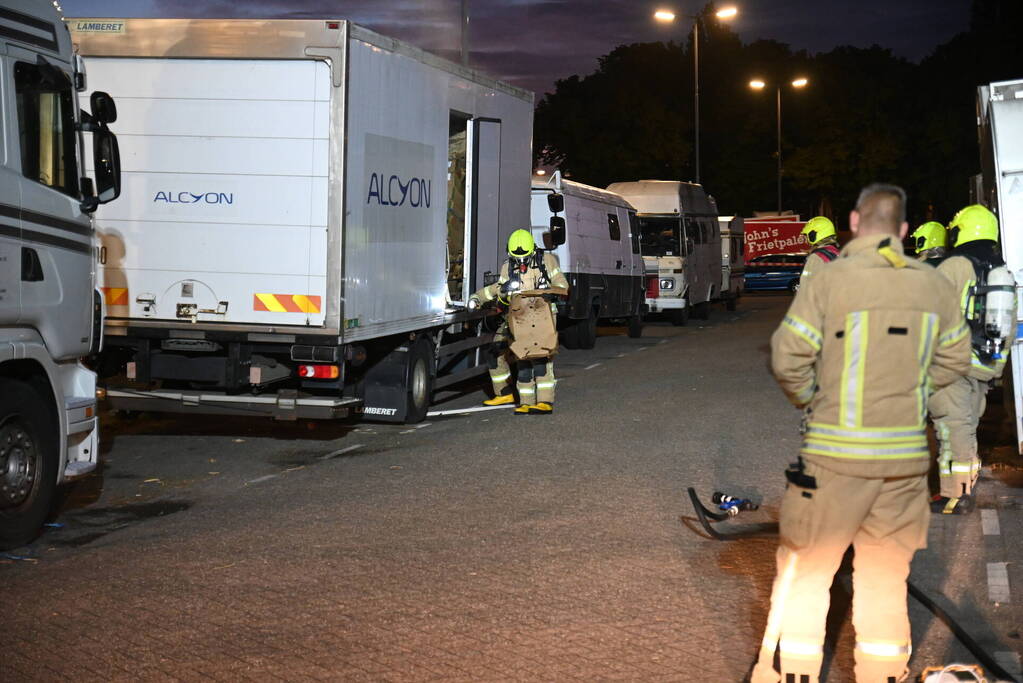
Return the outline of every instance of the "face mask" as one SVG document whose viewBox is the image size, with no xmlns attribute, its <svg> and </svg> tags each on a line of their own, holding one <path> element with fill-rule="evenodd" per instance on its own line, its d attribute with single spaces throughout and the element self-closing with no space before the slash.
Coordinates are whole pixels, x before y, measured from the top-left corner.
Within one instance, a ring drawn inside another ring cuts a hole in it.
<svg viewBox="0 0 1023 683">
<path fill-rule="evenodd" d="M 808 240 L 810 244 L 816 243 L 817 239 L 817 233 L 815 230 L 811 230 L 806 235 Z"/>
</svg>

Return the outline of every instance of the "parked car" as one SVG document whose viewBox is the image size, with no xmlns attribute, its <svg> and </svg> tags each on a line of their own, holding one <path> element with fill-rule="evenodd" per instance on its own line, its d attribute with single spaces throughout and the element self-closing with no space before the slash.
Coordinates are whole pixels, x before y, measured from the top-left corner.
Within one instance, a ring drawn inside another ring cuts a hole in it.
<svg viewBox="0 0 1023 683">
<path fill-rule="evenodd" d="M 807 255 L 799 253 L 769 254 L 756 257 L 747 264 L 745 270 L 745 290 L 753 291 L 787 290 L 794 293 L 798 290 L 800 277 Z"/>
</svg>

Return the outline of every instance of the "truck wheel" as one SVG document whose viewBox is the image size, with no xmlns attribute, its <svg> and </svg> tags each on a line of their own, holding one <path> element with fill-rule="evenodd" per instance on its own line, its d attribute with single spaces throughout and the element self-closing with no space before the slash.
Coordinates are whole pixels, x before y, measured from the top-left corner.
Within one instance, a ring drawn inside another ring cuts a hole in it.
<svg viewBox="0 0 1023 683">
<path fill-rule="evenodd" d="M 597 310 L 591 309 L 587 318 L 578 322 L 578 340 L 580 349 L 591 349 L 595 346 L 597 335 Z"/>
<path fill-rule="evenodd" d="M 584 321 L 568 320 L 565 325 L 564 329 L 559 332 L 559 342 L 567 349 L 574 350 L 580 348 L 579 343 L 579 335 L 580 323 Z"/>
<path fill-rule="evenodd" d="M 46 403 L 36 390 L 24 382 L 4 378 L 0 380 L 0 549 L 14 548 L 30 542 L 38 533 L 49 512 L 56 487 L 59 441 L 57 437 L 58 425 L 54 424 Z"/>
<path fill-rule="evenodd" d="M 641 314 L 628 318 L 628 337 L 633 338 L 641 338 L 643 330 L 643 318 Z"/>
<path fill-rule="evenodd" d="M 700 302 L 694 307 L 693 316 L 701 320 L 708 320 L 710 313 L 710 305 L 708 301 Z"/>
<path fill-rule="evenodd" d="M 689 308 L 687 305 L 685 308 L 679 309 L 671 309 L 668 313 L 668 318 L 672 325 L 677 326 L 684 326 L 687 324 L 689 317 Z"/>
<path fill-rule="evenodd" d="M 408 404 L 405 422 L 410 424 L 420 422 L 425 419 L 432 400 L 434 373 L 432 347 L 429 341 L 421 338 L 414 343 L 409 351 L 407 371 Z"/>
</svg>

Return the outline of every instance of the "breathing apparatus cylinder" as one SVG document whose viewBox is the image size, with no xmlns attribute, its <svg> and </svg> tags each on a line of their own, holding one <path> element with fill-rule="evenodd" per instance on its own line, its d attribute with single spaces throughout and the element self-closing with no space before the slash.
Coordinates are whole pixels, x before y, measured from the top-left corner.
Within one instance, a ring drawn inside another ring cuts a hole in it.
<svg viewBox="0 0 1023 683">
<path fill-rule="evenodd" d="M 984 286 L 983 312 L 981 318 L 983 333 L 985 340 L 983 351 L 993 359 L 1001 359 L 1003 349 L 1015 339 L 1015 321 L 1016 313 L 1015 288 L 1016 284 L 1014 278 L 1005 266 L 998 266 L 988 272 Z"/>
</svg>

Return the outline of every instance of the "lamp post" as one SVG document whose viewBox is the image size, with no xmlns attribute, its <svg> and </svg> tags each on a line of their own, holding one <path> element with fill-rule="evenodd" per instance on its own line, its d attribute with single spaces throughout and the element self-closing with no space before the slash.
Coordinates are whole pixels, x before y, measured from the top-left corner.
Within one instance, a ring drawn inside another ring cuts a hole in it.
<svg viewBox="0 0 1023 683">
<path fill-rule="evenodd" d="M 777 145 L 776 153 L 777 161 L 777 213 L 781 216 L 782 208 L 782 165 L 781 142 L 781 85 L 776 85 L 776 111 Z M 791 87 L 799 89 L 808 85 L 808 79 L 804 77 L 800 77 L 791 81 Z M 762 90 L 767 86 L 766 82 L 760 79 L 754 79 L 749 82 L 749 86 L 755 90 Z"/>
<path fill-rule="evenodd" d="M 694 79 L 694 130 L 695 134 L 694 157 L 695 182 L 700 184 L 700 140 L 699 125 L 700 121 L 699 112 L 699 33 L 700 15 L 681 15 L 693 20 Z M 676 18 L 676 14 L 670 10 L 661 9 L 654 12 L 654 18 L 658 21 L 664 23 L 672 23 Z M 715 16 L 722 21 L 737 17 L 738 11 L 735 7 L 727 7 L 716 12 Z"/>
</svg>

